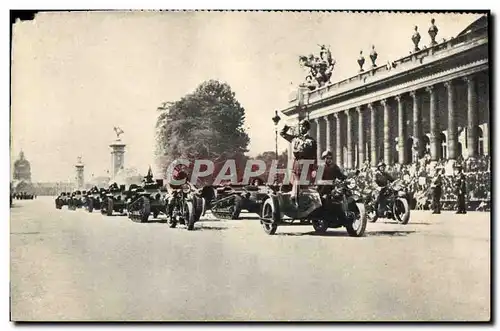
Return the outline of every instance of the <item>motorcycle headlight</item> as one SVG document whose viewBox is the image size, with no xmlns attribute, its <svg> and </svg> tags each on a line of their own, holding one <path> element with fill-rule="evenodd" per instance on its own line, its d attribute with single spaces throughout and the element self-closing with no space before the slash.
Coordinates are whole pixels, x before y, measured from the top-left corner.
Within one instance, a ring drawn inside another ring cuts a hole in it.
<svg viewBox="0 0 500 331">
<path fill-rule="evenodd" d="M 191 190 L 190 185 L 188 184 L 183 184 L 182 187 L 182 192 L 186 194 L 190 192 Z"/>
</svg>

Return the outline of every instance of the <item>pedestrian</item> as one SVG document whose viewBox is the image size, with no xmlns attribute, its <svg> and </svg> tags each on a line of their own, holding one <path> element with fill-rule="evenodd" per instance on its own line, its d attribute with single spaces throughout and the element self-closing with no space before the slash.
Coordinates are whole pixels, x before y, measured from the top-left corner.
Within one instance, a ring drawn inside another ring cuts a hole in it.
<svg viewBox="0 0 500 331">
<path fill-rule="evenodd" d="M 441 212 L 441 202 L 443 178 L 442 177 L 444 168 L 440 166 L 435 168 L 435 174 L 433 178 L 431 186 L 432 192 L 432 207 L 433 211 L 432 214 L 440 214 Z"/>
<path fill-rule="evenodd" d="M 457 198 L 457 210 L 456 214 L 466 214 L 466 177 L 460 164 L 455 165 L 455 174 L 454 183 L 455 191 Z"/>
</svg>

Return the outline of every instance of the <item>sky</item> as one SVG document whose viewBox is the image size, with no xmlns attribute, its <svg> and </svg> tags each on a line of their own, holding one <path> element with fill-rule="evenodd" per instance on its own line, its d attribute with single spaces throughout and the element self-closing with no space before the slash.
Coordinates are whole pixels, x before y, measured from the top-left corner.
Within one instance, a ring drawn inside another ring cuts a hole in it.
<svg viewBox="0 0 500 331">
<path fill-rule="evenodd" d="M 274 150 L 274 110 L 287 107 L 288 97 L 307 74 L 298 64 L 298 56 L 319 52 L 318 44 L 328 44 L 336 61 L 332 82 L 357 74 L 359 50 L 363 50 L 367 60 L 372 44 L 377 49 L 379 65 L 408 55 L 413 46 L 411 38 L 416 24 L 422 37 L 420 45 L 429 44 L 430 38 L 427 33 L 432 17 L 439 29 L 437 41 L 455 36 L 481 15 L 475 14 L 338 13 L 304 12 L 136 12 L 75 12 L 41 13 L 32 21 L 18 22 L 13 26 L 11 88 L 11 114 L 12 163 L 22 149 L 31 164 L 33 181 L 73 181 L 78 155 L 84 160 L 86 177 L 104 175 L 111 165 L 110 144 L 116 137 L 112 128 L 117 125 L 125 132 L 121 137 L 126 144 L 125 165 L 146 172 L 149 165 L 154 166 L 155 130 L 158 106 L 164 101 L 176 101 L 206 80 L 215 79 L 227 82 L 246 111 L 245 128 L 250 137 L 249 155 L 254 156 L 264 151 Z M 280 151 L 286 148 L 285 142 L 280 140 Z"/>
</svg>

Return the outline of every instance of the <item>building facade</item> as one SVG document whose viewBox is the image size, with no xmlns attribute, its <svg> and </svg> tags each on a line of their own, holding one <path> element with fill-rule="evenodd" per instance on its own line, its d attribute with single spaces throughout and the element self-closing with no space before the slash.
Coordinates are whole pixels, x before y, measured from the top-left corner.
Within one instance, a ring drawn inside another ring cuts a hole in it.
<svg viewBox="0 0 500 331">
<path fill-rule="evenodd" d="M 379 66 L 375 64 L 370 68 L 344 80 L 311 90 L 303 86 L 290 98 L 288 107 L 282 111 L 288 118 L 288 125 L 295 127 L 300 119 L 307 118 L 311 121 L 311 133 L 318 143 L 318 158 L 324 150 L 331 150 L 336 163 L 347 169 L 360 167 L 366 161 L 373 166 L 382 161 L 389 165 L 396 163 L 409 164 L 428 153 L 432 161 L 447 160 L 453 161 L 461 156 L 466 159 L 489 154 L 490 149 L 489 100 L 489 71 L 488 16 L 482 16 L 454 38 L 436 42 L 388 64 Z M 293 157 L 289 146 L 289 158 Z"/>
</svg>

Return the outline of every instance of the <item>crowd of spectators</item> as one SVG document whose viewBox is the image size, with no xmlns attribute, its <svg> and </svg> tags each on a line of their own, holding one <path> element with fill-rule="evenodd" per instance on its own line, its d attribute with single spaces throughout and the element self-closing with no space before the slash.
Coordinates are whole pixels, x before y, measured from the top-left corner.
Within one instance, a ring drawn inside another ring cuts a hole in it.
<svg viewBox="0 0 500 331">
<path fill-rule="evenodd" d="M 396 179 L 402 180 L 409 193 L 412 198 L 410 204 L 413 209 L 429 209 L 431 198 L 431 186 L 436 167 L 442 167 L 446 170 L 443 179 L 442 196 L 441 201 L 444 210 L 452 210 L 456 209 L 456 196 L 453 184 L 455 180 L 455 175 L 453 172 L 453 166 L 445 161 L 439 161 L 435 163 L 430 163 L 430 156 L 427 154 L 417 162 L 413 164 L 407 165 L 396 164 L 391 166 L 387 166 L 387 171 Z M 461 165 L 466 176 L 467 182 L 467 201 L 469 210 L 490 210 L 491 198 L 491 181 L 490 156 L 481 156 L 477 158 L 465 160 L 461 157 L 455 162 Z M 362 189 L 375 186 L 373 178 L 374 169 L 370 167 L 369 163 L 365 163 L 360 170 L 350 170 L 346 172 L 351 175 L 355 175 L 358 185 Z"/>
</svg>

